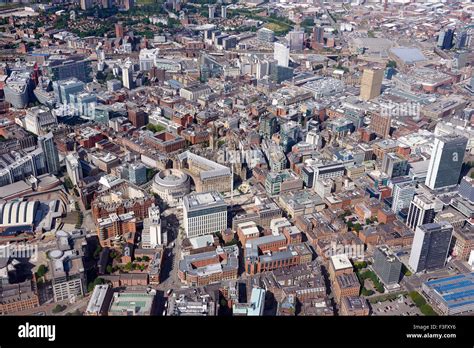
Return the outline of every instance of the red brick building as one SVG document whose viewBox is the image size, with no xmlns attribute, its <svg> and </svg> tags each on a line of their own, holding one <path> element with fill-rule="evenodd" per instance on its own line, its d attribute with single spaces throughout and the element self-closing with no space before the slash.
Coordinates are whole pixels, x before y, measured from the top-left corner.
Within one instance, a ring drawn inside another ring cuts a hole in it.
<svg viewBox="0 0 474 348">
<path fill-rule="evenodd" d="M 129 120 L 135 127 L 140 128 L 144 126 L 148 123 L 148 116 L 146 112 L 140 109 L 129 109 L 128 112 L 128 118 Z"/>
<path fill-rule="evenodd" d="M 336 301 L 340 304 L 342 297 L 349 296 L 358 296 L 360 291 L 360 284 L 358 278 L 355 273 L 349 273 L 347 274 L 341 274 L 336 277 L 333 283 L 333 288 Z"/>
</svg>

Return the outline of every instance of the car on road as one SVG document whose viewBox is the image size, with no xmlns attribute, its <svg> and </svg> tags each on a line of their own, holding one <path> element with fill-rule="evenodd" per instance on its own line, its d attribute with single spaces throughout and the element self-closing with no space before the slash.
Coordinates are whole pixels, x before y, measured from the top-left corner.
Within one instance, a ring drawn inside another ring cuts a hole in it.
<svg viewBox="0 0 474 348">
<path fill-rule="evenodd" d="M 175 246 L 175 242 L 172 242 L 171 244 L 171 248 L 174 248 Z"/>
<path fill-rule="evenodd" d="M 168 291 L 167 289 L 166 295 L 169 296 L 173 290 L 174 289 L 169 289 Z"/>
</svg>

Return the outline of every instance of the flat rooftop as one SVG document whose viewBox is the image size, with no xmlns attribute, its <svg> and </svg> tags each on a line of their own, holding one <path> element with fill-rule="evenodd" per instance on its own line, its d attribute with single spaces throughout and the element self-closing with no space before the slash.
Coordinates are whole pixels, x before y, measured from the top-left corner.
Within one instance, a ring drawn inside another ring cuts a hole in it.
<svg viewBox="0 0 474 348">
<path fill-rule="evenodd" d="M 458 275 L 426 282 L 425 285 L 437 294 L 451 310 L 459 307 L 472 305 L 474 309 L 474 272 L 471 273 Z"/>
<path fill-rule="evenodd" d="M 426 60 L 426 58 L 423 54 L 420 49 L 413 47 L 400 47 L 396 48 L 392 48 L 390 51 L 405 63 L 411 64 L 417 62 Z"/>
<path fill-rule="evenodd" d="M 101 285 L 96 285 L 93 292 L 90 300 L 89 301 L 86 312 L 89 313 L 99 313 L 104 303 L 107 293 L 109 289 L 109 285 L 105 284 Z"/>
<path fill-rule="evenodd" d="M 208 208 L 216 206 L 221 206 L 226 204 L 222 196 L 216 191 L 201 193 L 195 193 L 185 196 L 183 200 L 183 203 L 187 210 L 188 211 L 196 209 Z"/>
<path fill-rule="evenodd" d="M 133 311 L 135 315 L 149 315 L 151 311 L 155 295 L 151 294 L 139 293 L 129 293 L 126 292 L 122 293 L 115 293 L 114 295 L 112 304 L 110 308 L 109 313 L 113 314 L 116 313 L 120 313 L 128 311 Z"/>
<path fill-rule="evenodd" d="M 346 254 L 340 254 L 342 255 L 337 255 L 331 256 L 331 261 L 336 271 L 353 267 L 351 262 Z"/>
</svg>

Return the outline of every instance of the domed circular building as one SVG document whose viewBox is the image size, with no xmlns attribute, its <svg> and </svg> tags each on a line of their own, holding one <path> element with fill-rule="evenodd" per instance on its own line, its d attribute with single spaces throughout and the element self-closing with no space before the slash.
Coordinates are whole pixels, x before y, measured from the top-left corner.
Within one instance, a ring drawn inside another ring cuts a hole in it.
<svg viewBox="0 0 474 348">
<path fill-rule="evenodd" d="M 185 173 L 179 170 L 175 169 L 167 169 L 161 171 L 155 175 L 152 186 L 153 192 L 157 193 L 169 206 L 175 206 L 181 202 L 184 196 L 190 192 L 190 177 Z"/>
</svg>

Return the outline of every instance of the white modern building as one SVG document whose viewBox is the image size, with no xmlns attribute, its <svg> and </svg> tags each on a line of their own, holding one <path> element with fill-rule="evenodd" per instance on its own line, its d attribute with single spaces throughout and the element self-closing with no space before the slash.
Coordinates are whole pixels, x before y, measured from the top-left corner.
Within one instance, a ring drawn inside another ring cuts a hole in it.
<svg viewBox="0 0 474 348">
<path fill-rule="evenodd" d="M 321 145 L 321 138 L 320 133 L 314 130 L 312 130 L 308 132 L 306 136 L 306 143 L 319 146 Z"/>
<path fill-rule="evenodd" d="M 73 154 L 68 154 L 65 159 L 67 172 L 70 179 L 74 186 L 79 186 L 83 176 L 82 168 L 79 161 L 77 156 Z"/>
<path fill-rule="evenodd" d="M 155 65 L 155 61 L 159 54 L 159 49 L 155 48 L 153 49 L 141 49 L 139 55 L 139 59 L 140 71 L 147 71 L 152 69 Z"/>
<path fill-rule="evenodd" d="M 57 126 L 57 119 L 46 106 L 37 106 L 31 108 L 27 110 L 24 120 L 24 125 L 26 130 L 36 135 L 40 135 L 44 134 L 51 128 Z"/>
<path fill-rule="evenodd" d="M 394 184 L 393 187 L 392 196 L 393 198 L 391 210 L 395 213 L 397 213 L 401 210 L 409 207 L 412 200 L 415 194 L 416 184 L 412 180 L 408 182 L 403 182 Z"/>
<path fill-rule="evenodd" d="M 128 89 L 132 89 L 133 87 L 133 65 L 131 61 L 129 60 L 128 59 L 122 67 L 122 83 L 124 87 Z"/>
<path fill-rule="evenodd" d="M 148 218 L 144 219 L 143 223 L 142 240 L 142 248 L 155 248 L 163 244 L 167 238 L 163 238 L 163 232 L 161 228 L 160 210 L 158 206 L 151 206 L 148 210 Z"/>
<path fill-rule="evenodd" d="M 81 247 L 85 241 L 85 235 L 84 231 L 78 230 L 71 232 L 67 232 L 60 230 L 56 232 L 57 248 L 47 252 L 49 262 L 48 266 L 49 270 L 46 276 L 46 280 L 51 282 L 52 290 L 55 302 L 74 299 L 85 294 L 86 278 Z"/>
<path fill-rule="evenodd" d="M 443 202 L 434 196 L 426 193 L 425 193 L 414 196 L 414 197 L 410 205 L 407 220 L 407 226 L 414 230 L 419 226 L 425 224 L 433 222 L 436 213 L 442 210 L 443 206 Z"/>
<path fill-rule="evenodd" d="M 32 225 L 34 222 L 35 216 L 39 207 L 39 201 L 11 201 L 0 205 L 0 226 Z"/>
<path fill-rule="evenodd" d="M 215 191 L 210 192 L 200 193 L 195 193 L 185 196 L 183 200 L 183 217 L 184 227 L 188 238 L 220 232 L 227 228 L 227 205 L 221 195 Z"/>
<path fill-rule="evenodd" d="M 110 284 L 100 284 L 95 286 L 87 306 L 85 313 L 85 315 L 90 316 L 97 316 L 106 315 L 108 308 L 112 295 L 112 290 Z"/>
<path fill-rule="evenodd" d="M 215 18 L 215 14 L 216 6 L 214 5 L 208 5 L 209 13 L 209 19 L 213 19 Z"/>
<path fill-rule="evenodd" d="M 274 45 L 274 58 L 279 66 L 288 67 L 289 65 L 289 54 L 290 50 L 287 46 L 277 42 L 275 42 Z"/>
</svg>

